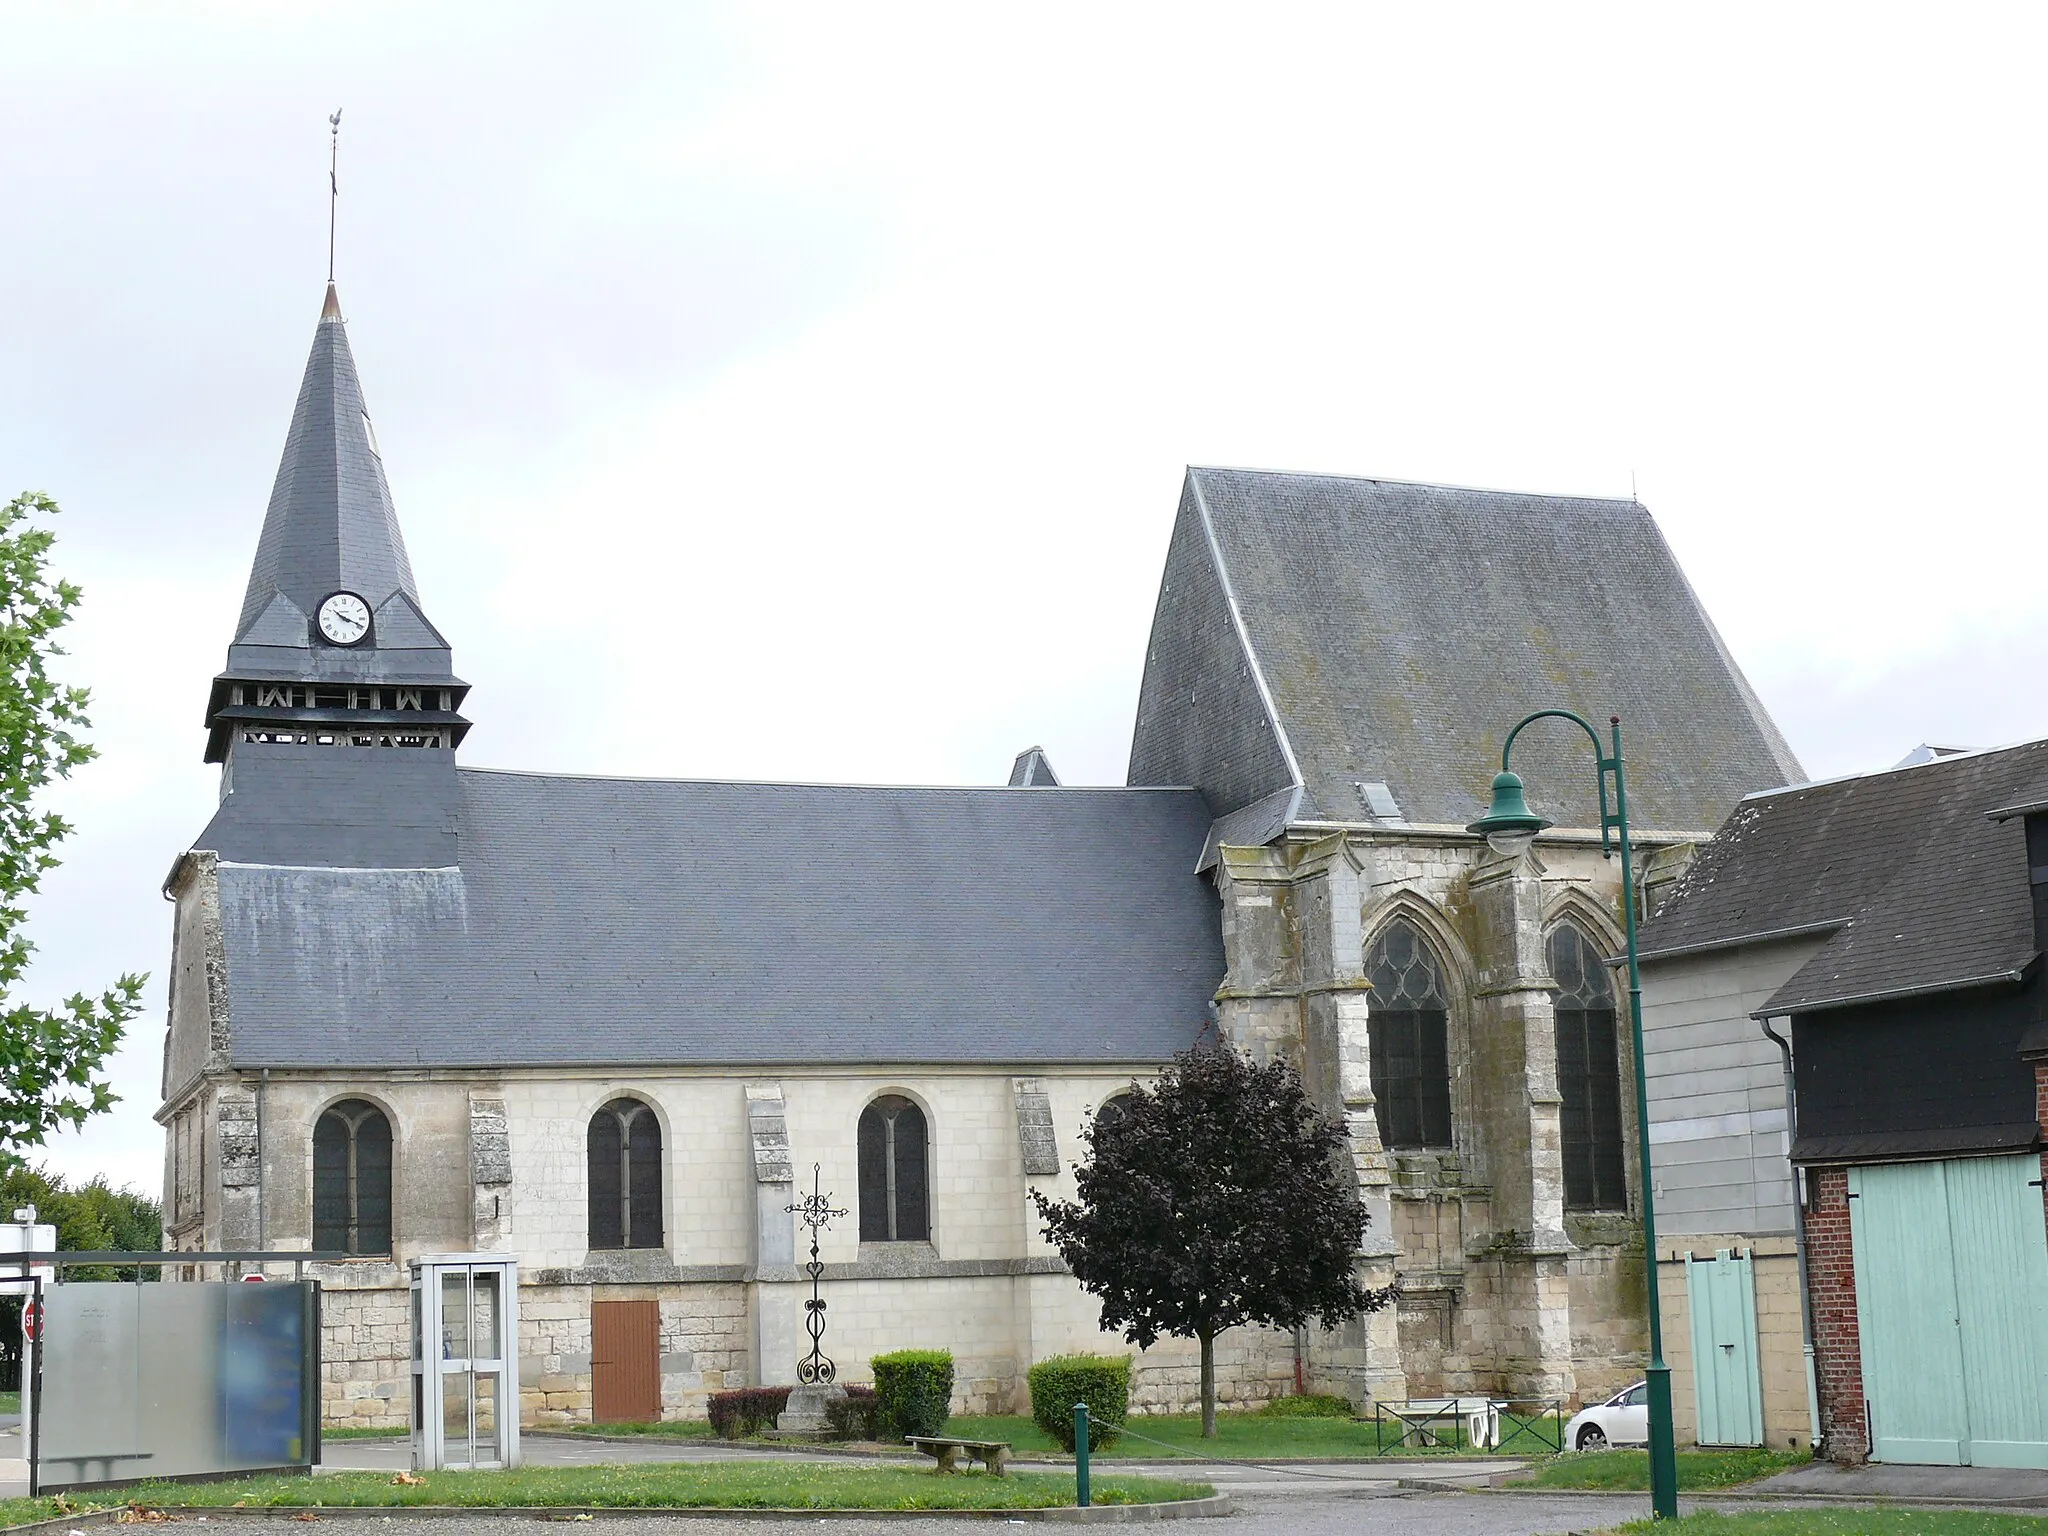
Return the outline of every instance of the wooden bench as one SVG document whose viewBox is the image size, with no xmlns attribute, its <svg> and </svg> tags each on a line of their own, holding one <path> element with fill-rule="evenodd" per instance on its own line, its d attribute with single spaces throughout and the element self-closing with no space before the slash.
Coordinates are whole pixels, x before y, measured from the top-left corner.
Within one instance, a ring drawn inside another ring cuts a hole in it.
<svg viewBox="0 0 2048 1536">
<path fill-rule="evenodd" d="M 927 1437 L 909 1436 L 906 1441 L 916 1449 L 937 1459 L 939 1472 L 951 1472 L 958 1469 L 959 1458 L 964 1454 L 986 1466 L 994 1476 L 1003 1476 L 1011 1455 L 1011 1443 L 946 1437 Z"/>
</svg>

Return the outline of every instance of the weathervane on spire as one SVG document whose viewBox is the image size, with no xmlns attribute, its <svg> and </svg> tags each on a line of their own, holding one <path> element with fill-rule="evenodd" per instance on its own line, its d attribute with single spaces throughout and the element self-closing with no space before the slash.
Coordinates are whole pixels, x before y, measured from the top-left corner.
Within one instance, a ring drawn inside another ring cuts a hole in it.
<svg viewBox="0 0 2048 1536">
<path fill-rule="evenodd" d="M 331 131 L 330 182 L 330 240 L 328 282 L 332 284 L 335 278 L 335 234 L 338 203 L 338 133 L 343 109 L 337 108 L 329 119 Z"/>
</svg>

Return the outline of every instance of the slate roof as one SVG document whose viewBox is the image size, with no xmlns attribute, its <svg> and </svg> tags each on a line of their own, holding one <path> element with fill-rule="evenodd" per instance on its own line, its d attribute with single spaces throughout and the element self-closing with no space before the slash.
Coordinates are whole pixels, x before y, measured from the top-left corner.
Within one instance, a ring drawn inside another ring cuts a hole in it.
<svg viewBox="0 0 2048 1536">
<path fill-rule="evenodd" d="M 329 284 L 260 536 L 228 660 L 228 672 L 244 677 L 355 676 L 420 681 L 452 679 L 448 643 L 427 619 L 420 602 L 334 288 Z M 321 601 L 340 589 L 364 597 L 374 614 L 372 644 L 347 650 L 312 644 L 309 623 Z"/>
<path fill-rule="evenodd" d="M 1130 1063 L 1161 1060 L 1194 1041 L 1224 970 L 1215 894 L 1193 868 L 1210 816 L 1194 790 L 889 788 L 590 778 L 458 769 L 450 752 L 298 748 L 244 743 L 234 753 L 234 790 L 195 846 L 217 852 L 235 1064 L 314 1067 L 843 1063 Z"/>
<path fill-rule="evenodd" d="M 1803 779 L 1803 771 L 1745 680 L 1645 509 L 1635 502 L 1485 491 L 1355 478 L 1198 467 L 1188 469 L 1142 687 L 1128 782 L 1197 784 L 1218 817 L 1299 788 L 1291 820 L 1372 821 L 1364 785 L 1384 786 L 1408 823 L 1463 825 L 1481 815 L 1507 729 L 1535 708 L 1568 706 L 1600 724 L 1621 714 L 1634 826 L 1705 834 L 1749 792 Z M 1592 752 L 1571 726 L 1535 727 L 1516 744 L 1515 763 L 1540 811 L 1566 826 L 1597 826 Z"/>
<path fill-rule="evenodd" d="M 2024 822 L 1988 814 L 2039 797 L 2048 773 L 2048 741 L 2040 741 L 1752 796 L 1741 803 L 1641 931 L 1644 960 L 1799 934 L 1832 934 L 1822 948 L 1757 1012 L 1774 1016 L 2017 979 L 2036 957 Z"/>
</svg>

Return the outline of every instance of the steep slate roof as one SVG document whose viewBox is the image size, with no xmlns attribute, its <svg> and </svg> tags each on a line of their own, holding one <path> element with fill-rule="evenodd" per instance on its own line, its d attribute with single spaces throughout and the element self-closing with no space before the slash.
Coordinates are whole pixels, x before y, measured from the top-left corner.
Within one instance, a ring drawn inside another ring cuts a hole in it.
<svg viewBox="0 0 2048 1536">
<path fill-rule="evenodd" d="M 1633 502 L 1493 492 L 1352 478 L 1195 467 L 1188 470 L 1148 653 L 1128 782 L 1196 784 L 1219 819 L 1261 800 L 1293 798 L 1286 820 L 1370 821 L 1362 784 L 1386 785 L 1408 823 L 1463 824 L 1482 814 L 1507 729 L 1535 708 L 1569 706 L 1601 725 L 1621 714 L 1634 826 L 1704 834 L 1747 793 L 1805 777 L 1698 602 L 1645 508 Z M 1567 723 L 1535 728 L 1517 742 L 1515 764 L 1541 811 L 1565 826 L 1598 826 L 1589 744 Z"/>
<path fill-rule="evenodd" d="M 1909 766 L 1744 799 L 1641 932 L 1641 952 L 1648 959 L 1800 934 L 1833 933 L 1832 938 L 1757 1012 L 1774 1016 L 2017 979 L 2036 957 L 2024 822 L 1993 819 L 1987 813 L 2038 798 L 2048 769 L 2048 741 L 1945 757 Z"/>
<path fill-rule="evenodd" d="M 329 284 L 259 540 L 227 667 L 237 676 L 373 676 L 409 682 L 452 679 L 449 646 L 423 614 L 334 289 Z M 313 647 L 308 628 L 320 601 L 339 589 L 363 596 L 375 615 L 372 645 L 351 649 Z"/>
<path fill-rule="evenodd" d="M 1193 1042 L 1224 970 L 1214 893 L 1192 869 L 1210 817 L 1193 790 L 918 789 L 583 778 L 457 769 L 449 752 L 242 746 L 235 751 L 235 788 L 195 847 L 218 852 L 234 1062 L 242 1066 L 1094 1062 L 1158 1061 Z"/>
<path fill-rule="evenodd" d="M 1042 747 L 1032 746 L 1017 755 L 1008 781 L 1009 787 L 1058 787 L 1060 782 Z"/>
</svg>

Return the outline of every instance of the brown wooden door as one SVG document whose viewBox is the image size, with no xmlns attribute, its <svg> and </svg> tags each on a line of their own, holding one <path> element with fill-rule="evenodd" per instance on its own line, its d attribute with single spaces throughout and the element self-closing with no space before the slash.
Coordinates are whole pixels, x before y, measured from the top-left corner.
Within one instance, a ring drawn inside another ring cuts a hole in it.
<svg viewBox="0 0 2048 1536">
<path fill-rule="evenodd" d="M 660 1331 L 658 1302 L 648 1301 L 598 1301 L 593 1303 L 592 1398 L 593 1421 L 601 1423 L 652 1422 L 660 1417 Z"/>
</svg>

